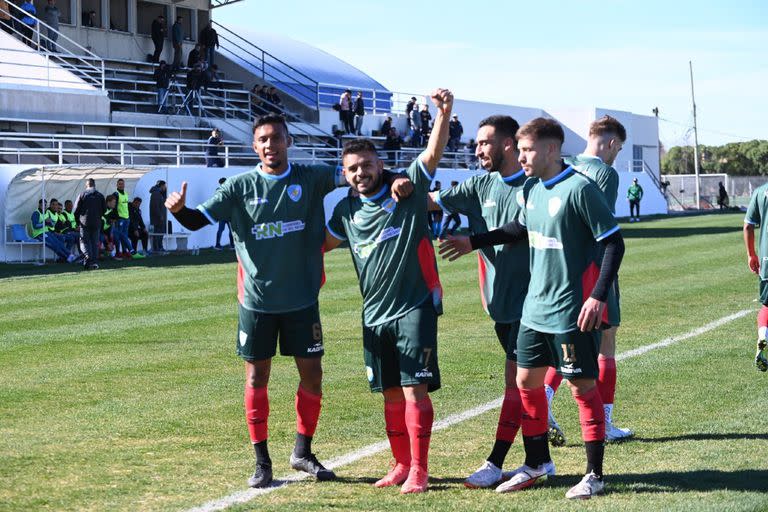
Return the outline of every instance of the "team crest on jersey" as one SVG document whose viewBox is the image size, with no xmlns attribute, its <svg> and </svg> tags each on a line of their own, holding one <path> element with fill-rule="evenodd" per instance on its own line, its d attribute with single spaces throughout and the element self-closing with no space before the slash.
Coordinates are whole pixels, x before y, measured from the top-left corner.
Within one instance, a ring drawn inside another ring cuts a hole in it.
<svg viewBox="0 0 768 512">
<path fill-rule="evenodd" d="M 287 189 L 287 193 L 289 197 L 292 201 L 297 202 L 301 199 L 302 193 L 302 189 L 301 185 L 290 185 Z"/>
<path fill-rule="evenodd" d="M 519 190 L 516 195 L 516 200 L 518 205 L 522 208 L 525 206 L 525 200 L 524 195 L 522 190 Z"/>
<path fill-rule="evenodd" d="M 245 346 L 246 342 L 247 342 L 248 334 L 241 330 L 240 332 L 239 330 L 239 342 L 241 346 Z"/>
<path fill-rule="evenodd" d="M 549 199 L 548 206 L 548 212 L 551 217 L 553 217 L 557 214 L 560 209 L 562 205 L 562 200 L 558 197 L 553 197 Z"/>
<path fill-rule="evenodd" d="M 396 202 L 391 197 L 382 202 L 381 207 L 383 209 L 389 213 L 395 212 L 394 211 L 396 207 Z"/>
</svg>

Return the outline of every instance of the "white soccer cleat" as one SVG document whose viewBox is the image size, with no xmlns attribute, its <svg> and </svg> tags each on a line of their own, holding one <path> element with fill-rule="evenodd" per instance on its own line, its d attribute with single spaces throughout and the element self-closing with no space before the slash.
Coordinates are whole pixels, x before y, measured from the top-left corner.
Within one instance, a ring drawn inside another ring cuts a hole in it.
<svg viewBox="0 0 768 512">
<path fill-rule="evenodd" d="M 496 488 L 496 492 L 503 493 L 522 490 L 536 485 L 540 485 L 546 482 L 548 476 L 544 463 L 536 468 L 532 468 L 526 465 L 521 466 L 513 472 L 513 476 L 507 481 L 501 484 Z"/>
<path fill-rule="evenodd" d="M 502 470 L 490 461 L 486 461 L 483 465 L 465 480 L 464 485 L 468 488 L 488 488 L 498 483 L 502 478 Z"/>
<path fill-rule="evenodd" d="M 611 423 L 606 423 L 606 429 L 605 438 L 606 442 L 613 442 L 625 440 L 632 438 L 634 436 L 634 432 L 630 429 L 616 427 Z"/>
<path fill-rule="evenodd" d="M 605 487 L 603 480 L 597 477 L 593 471 L 583 477 L 581 481 L 566 492 L 566 498 L 571 499 L 589 499 L 594 496 L 604 493 Z"/>
<path fill-rule="evenodd" d="M 545 470 L 548 476 L 556 476 L 556 469 L 554 461 L 551 460 L 543 464 Z M 502 480 L 506 481 L 510 479 L 518 472 L 520 468 L 516 470 L 502 473 Z"/>
</svg>

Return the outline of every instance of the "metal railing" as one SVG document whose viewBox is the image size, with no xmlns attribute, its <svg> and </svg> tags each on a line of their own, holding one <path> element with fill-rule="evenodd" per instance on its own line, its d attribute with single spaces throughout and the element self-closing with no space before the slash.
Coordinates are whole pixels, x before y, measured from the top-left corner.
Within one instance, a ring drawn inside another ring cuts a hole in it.
<svg viewBox="0 0 768 512">
<path fill-rule="evenodd" d="M 30 27 L 21 20 L 29 14 L 12 2 L 7 2 L 11 10 L 0 9 L 0 13 L 3 13 L 11 17 L 10 30 L 34 51 L 43 53 L 46 57 L 46 66 L 52 62 L 75 75 L 85 82 L 105 91 L 105 64 L 103 59 L 97 55 L 41 20 L 36 18 L 34 27 Z M 41 26 L 46 29 L 45 35 L 41 30 Z M 70 48 L 74 48 L 81 53 L 77 53 Z M 71 64 L 72 59 L 77 63 Z M 59 50 L 64 50 L 60 55 Z M 27 27 L 23 31 L 22 27 Z"/>
<path fill-rule="evenodd" d="M 412 97 L 421 98 L 423 104 L 427 101 L 422 94 L 417 94 L 398 92 L 381 89 L 354 87 L 346 85 L 321 82 L 318 85 L 318 89 L 319 107 L 330 108 L 339 103 L 340 96 L 344 91 L 348 89 L 352 91 L 352 101 L 354 102 L 357 91 L 362 92 L 366 113 L 378 114 L 405 113 L 406 106 Z"/>
<path fill-rule="evenodd" d="M 628 172 L 644 172 L 651 180 L 654 185 L 665 198 L 669 204 L 671 198 L 673 200 L 679 205 L 681 209 L 685 208 L 682 202 L 675 194 L 662 184 L 660 180 L 646 162 L 640 159 L 628 160 Z"/>
</svg>

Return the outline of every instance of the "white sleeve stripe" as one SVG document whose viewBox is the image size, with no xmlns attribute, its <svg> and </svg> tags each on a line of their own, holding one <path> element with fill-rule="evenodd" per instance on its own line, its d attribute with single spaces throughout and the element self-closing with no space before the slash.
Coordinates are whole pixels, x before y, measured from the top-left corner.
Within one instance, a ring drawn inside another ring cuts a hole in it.
<svg viewBox="0 0 768 512">
<path fill-rule="evenodd" d="M 211 224 L 216 224 L 218 223 L 202 205 L 198 205 L 197 208 L 200 212 L 204 214 L 205 217 L 209 220 Z"/>
<path fill-rule="evenodd" d="M 599 242 L 616 232 L 620 229 L 619 225 L 616 225 L 615 227 L 607 231 L 599 236 L 594 239 Z"/>
<path fill-rule="evenodd" d="M 417 163 L 419 167 L 424 174 L 430 182 L 434 179 L 434 175 L 431 175 L 423 162 L 420 157 L 421 156 L 420 154 L 418 159 L 417 157 Z"/>
<path fill-rule="evenodd" d="M 752 225 L 757 225 L 758 223 L 751 220 L 752 219 L 745 218 L 744 221 L 744 223 Z"/>
<path fill-rule="evenodd" d="M 330 226 L 331 225 L 326 224 L 326 228 L 330 233 L 333 236 L 339 240 L 347 241 L 347 238 L 336 233 Z"/>
</svg>

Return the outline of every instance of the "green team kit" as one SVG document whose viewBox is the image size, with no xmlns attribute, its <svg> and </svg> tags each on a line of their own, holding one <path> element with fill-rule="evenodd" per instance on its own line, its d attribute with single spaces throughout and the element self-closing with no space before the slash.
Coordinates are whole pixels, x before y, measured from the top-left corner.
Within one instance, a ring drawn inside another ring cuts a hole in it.
<svg viewBox="0 0 768 512">
<path fill-rule="evenodd" d="M 478 252 L 478 272 L 482 304 L 485 310 L 496 323 L 497 336 L 509 359 L 516 360 L 516 342 L 523 305 L 530 277 L 528 248 L 522 243 L 481 248 Z M 449 189 L 439 192 L 436 201 L 442 209 L 451 213 L 460 213 L 467 217 L 471 234 L 480 234 L 493 230 L 516 219 L 525 203 L 525 196 L 535 180 L 529 180 L 521 170 L 507 177 L 495 172 L 474 176 Z"/>
<path fill-rule="evenodd" d="M 233 234 L 238 262 L 237 290 L 239 305 L 239 330 L 236 343 L 238 356 L 250 361 L 267 359 L 275 355 L 278 335 L 280 340 L 280 354 L 301 357 L 320 357 L 323 353 L 322 334 L 318 310 L 318 294 L 324 277 L 322 251 L 324 236 L 323 197 L 344 181 L 337 167 L 292 165 L 279 176 L 264 172 L 260 164 L 252 171 L 231 177 L 206 201 L 197 208 L 213 223 L 229 221 Z"/>
<path fill-rule="evenodd" d="M 578 329 L 577 322 L 582 305 L 589 296 L 599 275 L 598 256 L 601 247 L 599 242 L 618 231 L 619 227 L 602 193 L 593 181 L 576 172 L 570 166 L 547 181 L 537 180 L 530 189 L 525 206 L 518 220 L 528 231 L 531 279 L 523 308 L 520 333 L 518 339 L 518 365 L 525 368 L 552 366 L 566 378 L 594 378 L 598 376 L 597 359 L 600 335 L 595 331 L 582 332 Z M 602 320 L 607 321 L 607 311 Z"/>
<path fill-rule="evenodd" d="M 764 220 L 768 211 L 768 184 L 764 184 L 756 189 L 753 193 L 746 213 L 744 222 L 752 225 L 759 226 L 760 232 L 758 248 L 758 255 L 760 263 L 760 268 L 759 275 L 760 281 L 759 286 L 760 302 L 764 305 L 768 306 L 768 225 Z"/>
<path fill-rule="evenodd" d="M 442 291 L 439 280 L 434 252 L 428 228 L 427 196 L 432 176 L 421 161 L 417 160 L 406 170 L 406 174 L 413 184 L 414 190 L 411 196 L 396 203 L 390 196 L 389 189 L 385 184 L 373 197 L 346 197 L 337 204 L 327 225 L 330 234 L 340 240 L 348 240 L 351 254 L 358 275 L 363 301 L 363 323 L 364 355 L 368 380 L 372 391 L 377 392 L 389 388 L 427 383 L 430 391 L 438 389 L 440 385 L 437 351 L 437 317 L 441 312 Z"/>
</svg>

